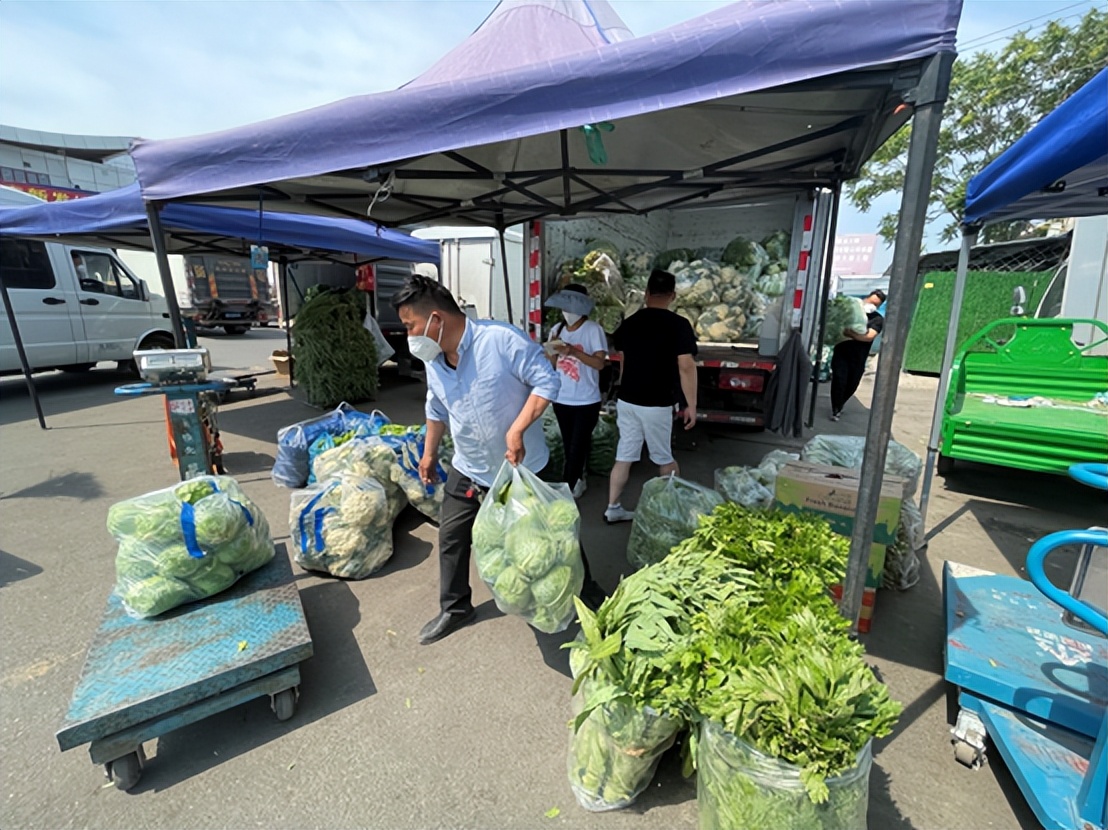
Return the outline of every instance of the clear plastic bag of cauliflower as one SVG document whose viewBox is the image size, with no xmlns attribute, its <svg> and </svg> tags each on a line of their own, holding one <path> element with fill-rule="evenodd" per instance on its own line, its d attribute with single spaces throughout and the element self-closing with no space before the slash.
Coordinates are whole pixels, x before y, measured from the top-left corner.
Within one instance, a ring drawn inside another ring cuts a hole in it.
<svg viewBox="0 0 1108 830">
<path fill-rule="evenodd" d="M 742 338 L 745 321 L 745 317 L 740 309 L 724 304 L 718 304 L 705 309 L 697 320 L 695 327 L 699 338 L 708 342 L 723 343 L 737 342 Z"/>
<path fill-rule="evenodd" d="M 584 579 L 584 569 L 579 542 L 580 515 L 567 485 L 545 483 L 523 465 L 513 466 L 505 462 L 501 467 L 477 514 L 472 533 L 472 551 L 479 576 L 488 586 L 498 607 L 503 613 L 522 617 L 537 630 L 550 634 L 565 630 L 576 616 L 574 597 L 580 594 Z"/>
<path fill-rule="evenodd" d="M 388 504 L 390 520 L 394 520 L 408 503 L 408 499 L 398 481 L 399 460 L 393 447 L 382 437 L 357 438 L 317 455 L 313 462 L 312 471 L 318 483 L 345 474 L 350 474 L 356 477 L 375 479 L 385 491 Z"/>
<path fill-rule="evenodd" d="M 392 517 L 384 488 L 376 479 L 345 473 L 291 494 L 289 522 L 295 560 L 304 569 L 324 572 L 343 578 L 362 579 L 380 569 L 393 554 Z"/>
</svg>

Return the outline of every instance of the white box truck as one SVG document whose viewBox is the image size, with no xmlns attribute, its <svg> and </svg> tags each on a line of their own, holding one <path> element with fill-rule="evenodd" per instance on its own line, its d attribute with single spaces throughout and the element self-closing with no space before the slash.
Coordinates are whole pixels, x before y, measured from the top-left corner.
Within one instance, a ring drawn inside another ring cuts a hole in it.
<svg viewBox="0 0 1108 830">
<path fill-rule="evenodd" d="M 765 395 L 770 378 L 776 369 L 778 350 L 793 331 L 800 330 L 803 346 L 811 353 L 817 339 L 820 282 L 827 249 L 827 228 L 832 194 L 822 190 L 777 198 L 754 204 L 696 209 L 657 210 L 643 216 L 623 215 L 576 219 L 551 219 L 540 223 L 542 297 L 555 291 L 560 268 L 564 261 L 584 257 L 593 241 L 602 240 L 624 252 L 628 250 L 656 252 L 685 248 L 717 261 L 720 253 L 737 235 L 755 242 L 782 231 L 790 233 L 790 246 L 779 315 L 770 320 L 761 333 L 733 342 L 698 342 L 698 420 L 756 427 L 765 426 Z"/>
</svg>

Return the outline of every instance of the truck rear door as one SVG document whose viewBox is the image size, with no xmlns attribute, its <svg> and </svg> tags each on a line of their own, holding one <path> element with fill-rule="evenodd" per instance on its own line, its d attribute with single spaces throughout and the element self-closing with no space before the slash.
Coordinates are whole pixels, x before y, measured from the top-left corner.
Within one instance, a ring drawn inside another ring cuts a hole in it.
<svg viewBox="0 0 1108 830">
<path fill-rule="evenodd" d="M 66 270 L 64 249 L 60 245 L 3 237 L 0 241 L 0 271 L 7 287 L 29 362 L 33 369 L 70 365 L 86 361 L 84 350 L 77 345 L 84 335 L 79 329 L 78 299 Z M 10 324 L 5 313 L 0 326 L 0 371 L 19 371 L 20 365 Z M 55 264 L 59 269 L 60 279 L 55 272 Z"/>
</svg>

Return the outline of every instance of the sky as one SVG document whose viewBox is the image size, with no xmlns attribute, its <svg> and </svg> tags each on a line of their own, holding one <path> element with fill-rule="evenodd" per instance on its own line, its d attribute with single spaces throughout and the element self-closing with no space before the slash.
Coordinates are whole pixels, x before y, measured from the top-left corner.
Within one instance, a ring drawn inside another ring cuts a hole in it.
<svg viewBox="0 0 1108 830">
<path fill-rule="evenodd" d="M 390 90 L 410 81 L 472 32 L 495 6 L 495 0 L 360 0 L 303 2 L 264 0 L 61 0 L 5 0 L 0 3 L 0 124 L 65 133 L 167 138 L 216 131 L 320 105 L 352 95 Z M 1073 22 L 1098 0 L 965 0 L 958 43 L 995 50 L 1025 22 L 1034 29 L 1058 17 Z M 635 35 L 644 35 L 727 4 L 723 0 L 611 0 L 612 5 Z M 878 201 L 867 217 L 844 202 L 839 221 L 841 233 L 874 233 L 881 214 L 897 209 L 895 196 Z M 892 254 L 881 251 L 876 264 L 882 269 Z"/>
</svg>

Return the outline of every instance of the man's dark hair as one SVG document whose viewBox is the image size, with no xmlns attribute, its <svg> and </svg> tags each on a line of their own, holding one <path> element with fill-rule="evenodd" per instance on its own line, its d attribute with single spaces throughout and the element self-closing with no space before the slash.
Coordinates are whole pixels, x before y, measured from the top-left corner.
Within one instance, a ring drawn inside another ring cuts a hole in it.
<svg viewBox="0 0 1108 830">
<path fill-rule="evenodd" d="M 880 289 L 876 289 L 870 292 L 870 296 L 875 296 L 879 298 L 882 304 L 886 301 L 886 293 Z"/>
<path fill-rule="evenodd" d="M 655 268 L 652 271 L 648 279 L 646 293 L 656 296 L 666 296 L 675 293 L 675 275 L 661 269 Z"/>
<path fill-rule="evenodd" d="M 450 292 L 440 282 L 422 275 L 414 274 L 406 278 L 402 286 L 391 298 L 391 304 L 395 310 L 405 306 L 411 306 L 414 310 L 426 314 L 436 310 L 458 315 L 462 313 Z"/>
</svg>

